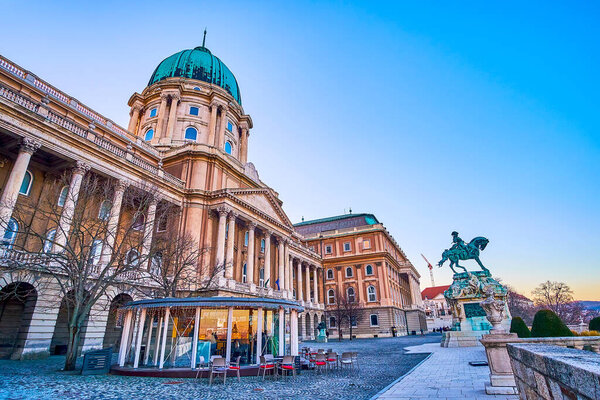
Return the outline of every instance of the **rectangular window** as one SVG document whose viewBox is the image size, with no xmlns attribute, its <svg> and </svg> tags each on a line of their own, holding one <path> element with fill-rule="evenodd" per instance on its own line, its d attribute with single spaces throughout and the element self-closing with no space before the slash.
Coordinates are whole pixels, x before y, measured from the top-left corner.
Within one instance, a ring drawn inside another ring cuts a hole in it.
<svg viewBox="0 0 600 400">
<path fill-rule="evenodd" d="M 229 120 L 227 123 L 227 130 L 230 132 L 234 131 L 233 130 L 233 125 Z"/>
<path fill-rule="evenodd" d="M 344 246 L 344 252 L 347 252 L 351 251 L 351 247 L 350 242 L 345 242 L 343 246 Z"/>
<path fill-rule="evenodd" d="M 370 317 L 370 324 L 372 327 L 376 327 L 379 326 L 378 321 L 378 315 L 376 314 L 371 314 Z"/>
<path fill-rule="evenodd" d="M 190 106 L 190 109 L 189 114 L 192 115 L 198 116 L 199 114 L 199 108 L 197 107 L 192 106 L 191 108 Z"/>
<path fill-rule="evenodd" d="M 332 246 L 330 245 L 326 245 L 325 248 L 325 253 L 327 254 L 331 254 L 332 252 Z"/>
<path fill-rule="evenodd" d="M 152 108 L 150 111 L 149 116 L 150 118 L 158 116 L 157 115 L 157 108 Z"/>
<path fill-rule="evenodd" d="M 351 321 L 352 327 L 357 327 L 357 318 L 355 317 L 351 317 Z"/>
<path fill-rule="evenodd" d="M 370 240 L 369 239 L 365 239 L 364 241 L 363 239 L 363 248 L 365 249 L 369 249 L 371 248 L 370 244 Z"/>
</svg>

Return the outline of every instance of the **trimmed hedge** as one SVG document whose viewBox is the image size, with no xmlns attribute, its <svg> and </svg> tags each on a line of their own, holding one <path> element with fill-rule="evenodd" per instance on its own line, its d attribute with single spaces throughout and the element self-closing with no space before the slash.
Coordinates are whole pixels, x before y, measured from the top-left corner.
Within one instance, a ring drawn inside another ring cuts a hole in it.
<svg viewBox="0 0 600 400">
<path fill-rule="evenodd" d="M 592 331 L 600 331 L 600 317 L 596 317 L 589 321 L 589 330 Z"/>
<path fill-rule="evenodd" d="M 527 338 L 531 337 L 531 333 L 529 329 L 526 325 L 522 318 L 517 316 L 512 319 L 511 324 L 510 331 L 511 333 L 515 333 L 517 334 L 519 338 Z"/>
<path fill-rule="evenodd" d="M 540 310 L 535 315 L 532 326 L 531 333 L 531 337 L 571 337 L 573 334 L 560 318 L 551 310 Z"/>
</svg>

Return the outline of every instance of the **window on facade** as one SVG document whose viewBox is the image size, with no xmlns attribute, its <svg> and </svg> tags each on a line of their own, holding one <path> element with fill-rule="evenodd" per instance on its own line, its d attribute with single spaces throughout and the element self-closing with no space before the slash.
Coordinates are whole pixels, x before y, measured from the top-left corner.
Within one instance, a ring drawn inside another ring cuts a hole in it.
<svg viewBox="0 0 600 400">
<path fill-rule="evenodd" d="M 158 116 L 157 115 L 157 108 L 155 107 L 156 108 L 152 108 L 149 112 L 149 116 L 150 118 Z"/>
<path fill-rule="evenodd" d="M 101 256 L 103 244 L 101 240 L 94 240 L 91 245 L 89 255 L 89 261 L 92 265 L 96 265 L 99 263 Z"/>
<path fill-rule="evenodd" d="M 229 120 L 227 123 L 227 130 L 230 132 L 234 131 L 233 130 L 233 125 Z"/>
<path fill-rule="evenodd" d="M 231 155 L 232 153 L 232 145 L 230 141 L 227 141 L 225 144 L 224 148 L 226 153 Z"/>
<path fill-rule="evenodd" d="M 109 218 L 112 205 L 111 201 L 107 200 L 103 200 L 101 204 L 99 210 L 98 218 L 102 220 L 106 220 Z"/>
<path fill-rule="evenodd" d="M 351 323 L 352 327 L 357 327 L 357 319 L 354 315 L 352 318 L 351 316 Z"/>
<path fill-rule="evenodd" d="M 167 230 L 168 226 L 168 219 L 166 214 L 162 214 L 158 220 L 157 227 L 157 231 L 159 232 L 163 232 Z"/>
<path fill-rule="evenodd" d="M 227 224 L 225 228 L 225 240 L 229 239 L 228 238 L 229 229 L 229 225 Z"/>
<path fill-rule="evenodd" d="M 145 134 L 144 139 L 146 141 L 151 141 L 153 138 L 154 134 L 154 130 L 152 129 L 148 129 Z"/>
<path fill-rule="evenodd" d="M 260 246 L 260 251 L 264 253 L 265 249 L 265 239 L 261 239 Z"/>
<path fill-rule="evenodd" d="M 347 278 L 353 277 L 353 271 L 352 267 L 347 267 L 345 270 L 345 274 Z"/>
<path fill-rule="evenodd" d="M 139 231 L 143 230 L 144 226 L 145 218 L 144 214 L 140 212 L 139 212 L 134 215 L 134 220 L 132 226 L 133 229 Z"/>
<path fill-rule="evenodd" d="M 194 106 L 191 106 L 189 112 L 190 115 L 198 116 L 199 114 L 199 108 Z"/>
<path fill-rule="evenodd" d="M 331 290 L 328 290 L 328 304 L 335 304 L 335 293 L 333 289 L 329 289 Z"/>
<path fill-rule="evenodd" d="M 327 254 L 331 254 L 332 252 L 332 246 L 330 245 L 326 245 L 325 248 L 325 253 Z"/>
<path fill-rule="evenodd" d="M 245 263 L 243 264 L 242 273 L 242 282 L 245 283 L 247 282 L 247 264 Z"/>
<path fill-rule="evenodd" d="M 127 252 L 125 260 L 126 264 L 126 265 L 130 267 L 134 267 L 138 266 L 139 262 L 139 254 L 137 250 L 135 249 L 131 249 Z"/>
<path fill-rule="evenodd" d="M 347 289 L 347 298 L 348 302 L 353 303 L 355 302 L 355 293 L 354 288 L 350 287 L 348 288 Z"/>
<path fill-rule="evenodd" d="M 343 245 L 344 251 L 346 252 L 351 251 L 351 249 L 350 242 L 345 242 Z"/>
<path fill-rule="evenodd" d="M 163 259 L 162 252 L 156 252 L 158 253 L 154 254 L 151 260 L 151 270 L 150 272 L 155 275 L 161 275 L 162 267 L 162 263 Z"/>
<path fill-rule="evenodd" d="M 194 87 L 193 90 L 200 91 L 202 90 L 198 87 Z"/>
<path fill-rule="evenodd" d="M 370 247 L 370 240 L 368 239 L 364 239 L 363 242 L 363 248 L 366 249 L 370 249 L 371 245 Z"/>
<path fill-rule="evenodd" d="M 334 279 L 334 273 L 332 269 L 328 269 L 327 272 L 327 279 Z"/>
<path fill-rule="evenodd" d="M 370 317 L 370 325 L 374 327 L 379 326 L 378 319 L 378 315 L 376 314 L 371 314 Z"/>
<path fill-rule="evenodd" d="M 14 218 L 10 218 L 8 223 L 1 243 L 4 248 L 10 249 L 12 248 L 16 238 L 19 228 L 18 222 Z"/>
<path fill-rule="evenodd" d="M 29 195 L 30 191 L 33 181 L 33 176 L 31 172 L 27 170 L 24 176 L 19 192 L 19 194 L 28 195 Z"/>
<path fill-rule="evenodd" d="M 264 287 L 264 268 L 260 268 L 259 273 L 259 287 Z"/>
<path fill-rule="evenodd" d="M 374 286 L 369 286 L 367 289 L 368 301 L 370 302 L 374 302 L 377 300 L 376 297 L 376 291 Z"/>
<path fill-rule="evenodd" d="M 59 207 L 63 207 L 65 204 L 68 194 L 69 187 L 67 186 L 63 186 L 60 192 L 58 199 L 57 204 Z"/>
<path fill-rule="evenodd" d="M 56 229 L 52 229 L 47 232 L 44 242 L 42 252 L 44 253 L 48 253 L 51 251 L 55 236 L 56 232 Z"/>
<path fill-rule="evenodd" d="M 332 316 L 332 317 L 329 318 L 329 327 L 332 328 L 336 328 L 336 318 Z"/>
<path fill-rule="evenodd" d="M 197 130 L 193 127 L 188 127 L 185 131 L 185 139 L 194 141 L 197 140 Z"/>
<path fill-rule="evenodd" d="M 368 265 L 365 267 L 365 271 L 366 275 L 373 275 L 373 269 L 372 265 Z"/>
<path fill-rule="evenodd" d="M 244 246 L 246 246 L 247 248 L 249 241 L 249 233 L 250 232 L 246 231 L 244 237 Z"/>
<path fill-rule="evenodd" d="M 296 299 L 296 290 L 297 289 L 293 288 L 293 298 Z"/>
</svg>

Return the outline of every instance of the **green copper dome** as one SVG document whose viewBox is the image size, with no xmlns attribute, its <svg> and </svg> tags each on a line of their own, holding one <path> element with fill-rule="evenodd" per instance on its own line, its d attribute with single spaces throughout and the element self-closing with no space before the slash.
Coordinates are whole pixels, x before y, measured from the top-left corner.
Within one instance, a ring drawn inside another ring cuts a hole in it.
<svg viewBox="0 0 600 400">
<path fill-rule="evenodd" d="M 193 49 L 181 51 L 168 57 L 160 63 L 152 75 L 148 84 L 148 86 L 167 78 L 176 77 L 180 77 L 199 80 L 209 83 L 217 85 L 224 89 L 241 105 L 241 96 L 237 82 L 233 74 L 225 64 L 217 57 L 212 54 L 207 48 L 202 46 Z"/>
</svg>

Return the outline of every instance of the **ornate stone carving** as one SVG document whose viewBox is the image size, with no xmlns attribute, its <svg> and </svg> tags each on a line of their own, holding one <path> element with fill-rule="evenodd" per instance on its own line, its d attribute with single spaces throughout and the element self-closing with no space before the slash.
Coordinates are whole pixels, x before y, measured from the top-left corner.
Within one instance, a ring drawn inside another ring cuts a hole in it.
<svg viewBox="0 0 600 400">
<path fill-rule="evenodd" d="M 160 95 L 161 101 L 167 102 L 169 98 L 169 94 L 167 93 L 161 93 Z"/>
<path fill-rule="evenodd" d="M 31 154 L 35 153 L 41 146 L 41 142 L 31 138 L 25 137 L 23 137 L 21 142 L 20 151 L 22 151 Z"/>
<path fill-rule="evenodd" d="M 493 285 L 489 285 L 484 288 L 484 292 L 487 296 L 480 304 L 486 313 L 486 317 L 493 327 L 491 331 L 493 333 L 501 333 L 505 332 L 501 325 L 501 324 L 504 319 L 505 301 L 495 298 L 496 289 Z"/>
<path fill-rule="evenodd" d="M 89 171 L 91 167 L 90 165 L 84 162 L 80 161 L 76 161 L 76 162 L 73 168 L 73 173 L 75 173 L 83 175 Z"/>
<path fill-rule="evenodd" d="M 130 183 L 129 181 L 121 179 L 118 179 L 116 182 L 114 187 L 116 192 L 122 192 L 126 190 L 129 187 Z"/>
<path fill-rule="evenodd" d="M 251 230 L 255 230 L 258 225 L 255 221 L 250 221 L 248 224 L 248 229 Z"/>
<path fill-rule="evenodd" d="M 228 216 L 226 215 L 230 212 L 230 208 L 224 205 L 221 205 L 216 208 L 216 212 L 217 212 L 219 216 Z"/>
</svg>

